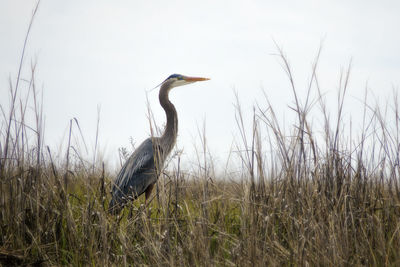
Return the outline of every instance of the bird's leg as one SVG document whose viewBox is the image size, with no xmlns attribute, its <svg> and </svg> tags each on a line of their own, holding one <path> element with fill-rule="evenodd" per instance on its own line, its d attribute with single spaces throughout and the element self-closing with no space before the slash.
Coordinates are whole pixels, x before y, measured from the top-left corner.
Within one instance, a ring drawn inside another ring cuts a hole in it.
<svg viewBox="0 0 400 267">
<path fill-rule="evenodd" d="M 154 186 L 154 184 L 151 184 L 146 188 L 145 193 L 145 206 L 147 206 L 147 201 L 149 198 L 151 194 L 152 190 Z"/>
</svg>

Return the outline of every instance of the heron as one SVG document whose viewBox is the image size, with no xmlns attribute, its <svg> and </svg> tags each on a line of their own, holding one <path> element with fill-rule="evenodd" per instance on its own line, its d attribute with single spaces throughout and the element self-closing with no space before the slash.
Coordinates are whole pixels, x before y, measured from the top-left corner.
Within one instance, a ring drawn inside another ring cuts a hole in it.
<svg viewBox="0 0 400 267">
<path fill-rule="evenodd" d="M 166 116 L 166 125 L 163 134 L 159 137 L 151 137 L 147 139 L 135 150 L 124 164 L 119 172 L 115 181 L 112 187 L 112 198 L 109 205 L 111 213 L 119 213 L 129 200 L 135 200 L 145 192 L 145 204 L 150 196 L 153 188 L 158 179 L 160 172 L 163 168 L 164 162 L 176 143 L 178 128 L 178 121 L 177 112 L 174 106 L 169 99 L 169 93 L 172 88 L 189 84 L 196 82 L 209 80 L 209 78 L 195 77 L 191 77 L 178 74 L 172 74 L 160 84 L 159 97 L 160 106 L 164 109 Z"/>
</svg>

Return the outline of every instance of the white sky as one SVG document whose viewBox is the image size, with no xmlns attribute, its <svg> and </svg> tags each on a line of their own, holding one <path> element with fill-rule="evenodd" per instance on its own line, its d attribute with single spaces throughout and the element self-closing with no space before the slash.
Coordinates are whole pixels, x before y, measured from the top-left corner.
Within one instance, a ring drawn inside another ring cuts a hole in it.
<svg viewBox="0 0 400 267">
<path fill-rule="evenodd" d="M 223 163 L 236 132 L 234 113 L 234 88 L 238 93 L 244 109 L 250 115 L 252 104 L 258 101 L 263 105 L 262 87 L 281 116 L 290 112 L 287 106 L 293 103 L 291 88 L 277 58 L 274 40 L 283 47 L 291 63 L 300 95 L 311 75 L 311 65 L 321 40 L 324 40 L 318 79 L 331 105 L 335 106 L 339 72 L 353 58 L 353 68 L 349 94 L 347 115 L 357 117 L 360 103 L 355 98 L 363 99 L 366 82 L 372 96 L 387 100 L 394 88 L 400 84 L 400 1 L 326 1 L 252 1 L 248 0 L 216 1 L 170 1 L 42 0 L 29 40 L 23 76 L 28 78 L 30 59 L 37 57 L 37 77 L 39 84 L 43 85 L 47 143 L 54 147 L 62 142 L 71 118 L 77 117 L 90 147 L 94 144 L 96 126 L 97 106 L 101 105 L 100 132 L 100 145 L 107 157 L 115 161 L 118 147 L 129 147 L 130 136 L 138 144 L 149 135 L 145 91 L 154 87 L 172 73 L 209 77 L 213 80 L 174 89 L 170 97 L 178 110 L 180 126 L 178 144 L 188 154 L 192 153 L 192 143 L 197 137 L 197 129 L 206 120 L 207 139 L 212 153 Z M 9 76 L 15 80 L 24 37 L 35 1 L 25 0 L 1 0 L 0 5 L 0 104 L 6 103 Z M 149 92 L 149 99 L 159 125 L 164 123 L 164 114 L 158 104 L 158 91 Z"/>
</svg>

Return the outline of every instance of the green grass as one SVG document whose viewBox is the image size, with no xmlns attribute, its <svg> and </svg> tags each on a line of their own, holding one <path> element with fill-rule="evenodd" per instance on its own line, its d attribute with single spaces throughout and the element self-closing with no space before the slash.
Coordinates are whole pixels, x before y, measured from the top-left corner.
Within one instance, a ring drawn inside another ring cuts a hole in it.
<svg viewBox="0 0 400 267">
<path fill-rule="evenodd" d="M 375 159 L 371 160 L 371 153 L 360 143 L 354 151 L 345 151 L 340 134 L 332 144 L 330 139 L 320 147 L 316 147 L 309 130 L 303 132 L 303 140 L 299 134 L 288 137 L 274 128 L 275 159 L 278 167 L 267 169 L 264 158 L 272 156 L 261 150 L 260 127 L 253 127 L 252 138 L 238 145 L 252 144 L 239 157 L 245 166 L 239 179 L 228 176 L 216 177 L 210 169 L 204 172 L 204 165 L 212 166 L 199 161 L 199 170 L 187 173 L 166 171 L 158 183 L 158 193 L 145 208 L 143 197 L 128 205 L 118 217 L 107 213 L 110 188 L 112 177 L 99 166 L 93 173 L 92 163 L 85 165 L 81 159 L 69 159 L 68 172 L 65 162 L 54 164 L 46 147 L 22 145 L 22 137 L 29 134 L 24 125 L 14 124 L 11 128 L 9 150 L 14 153 L 10 158 L 2 155 L 0 196 L 0 261 L 3 265 L 16 264 L 69 265 L 178 265 L 188 266 L 229 265 L 359 265 L 396 265 L 400 263 L 400 205 L 398 157 L 398 147 L 386 140 L 397 140 L 398 130 L 391 136 L 385 131 L 376 131 L 372 133 L 379 142 L 375 143 Z M 269 118 L 268 127 L 274 127 L 273 116 L 262 118 L 263 113 L 258 113 L 257 126 Z M 23 157 L 34 150 L 40 156 Z M 18 129 L 26 134 L 18 136 Z M 335 136 L 333 130 L 326 136 Z M 244 119 L 243 115 L 237 114 L 238 118 Z M 2 152 L 5 143 L 2 139 Z M 199 177 L 199 173 L 208 174 Z"/>
</svg>

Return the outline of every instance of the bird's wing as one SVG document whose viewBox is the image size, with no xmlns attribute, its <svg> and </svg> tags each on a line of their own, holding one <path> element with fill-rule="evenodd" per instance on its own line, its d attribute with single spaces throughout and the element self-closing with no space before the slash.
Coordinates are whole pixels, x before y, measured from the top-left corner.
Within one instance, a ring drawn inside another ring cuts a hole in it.
<svg viewBox="0 0 400 267">
<path fill-rule="evenodd" d="M 121 199 L 122 197 L 131 196 L 135 198 L 142 194 L 150 184 L 154 183 L 157 179 L 155 172 L 154 161 L 153 146 L 151 138 L 148 138 L 139 146 L 125 163 L 121 169 L 117 177 L 113 187 L 113 198 Z"/>
</svg>

